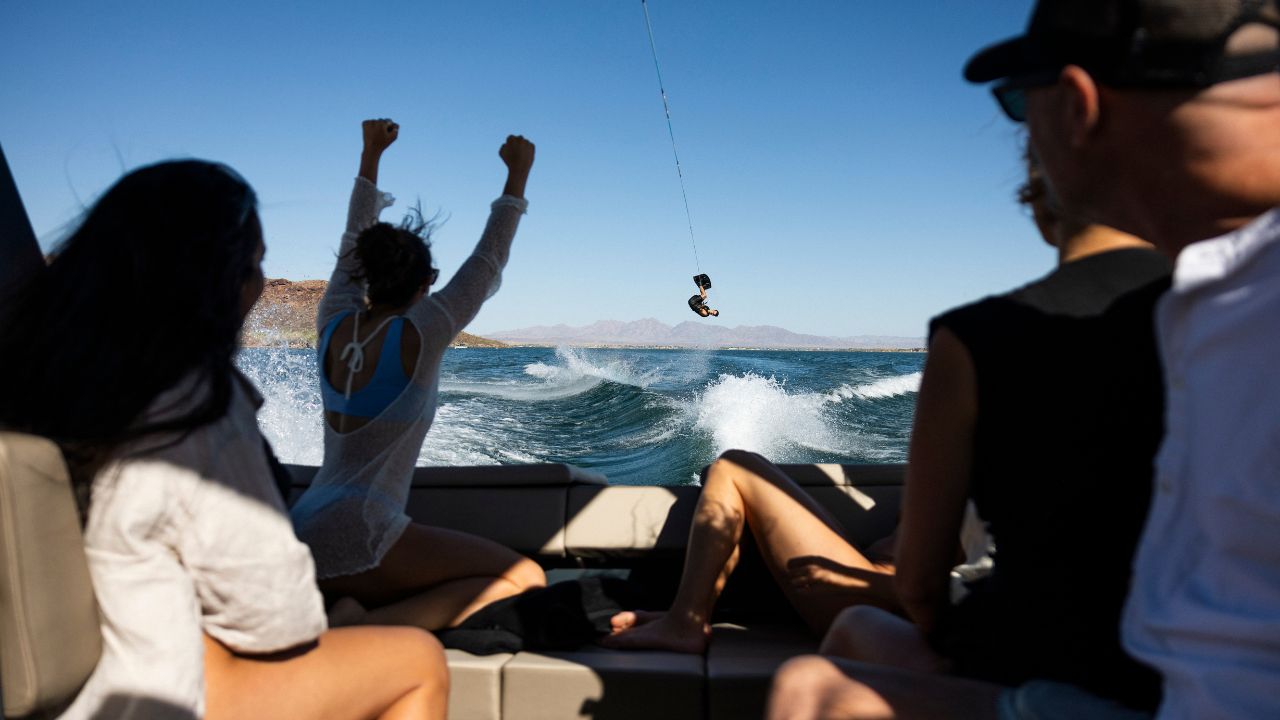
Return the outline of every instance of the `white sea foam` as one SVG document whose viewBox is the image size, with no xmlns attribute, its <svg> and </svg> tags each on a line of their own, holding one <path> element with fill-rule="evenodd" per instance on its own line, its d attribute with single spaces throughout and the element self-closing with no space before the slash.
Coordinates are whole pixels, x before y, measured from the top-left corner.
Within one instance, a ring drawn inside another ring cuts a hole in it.
<svg viewBox="0 0 1280 720">
<path fill-rule="evenodd" d="M 569 380 L 537 382 L 503 381 L 486 382 L 482 381 L 470 381 L 442 380 L 440 389 L 445 392 L 485 396 L 521 402 L 534 402 L 558 400 L 579 395 L 592 389 L 603 382 L 600 378 L 586 377 L 579 377 Z"/>
<path fill-rule="evenodd" d="M 835 422 L 824 414 L 823 406 L 828 402 L 823 395 L 808 393 L 789 393 L 783 384 L 772 377 L 766 378 L 749 372 L 742 375 L 722 375 L 706 387 L 693 407 L 696 414 L 695 426 L 712 436 L 717 454 L 731 448 L 739 448 L 761 453 L 769 457 L 785 460 L 794 448 L 807 448 L 830 452 L 841 452 L 840 448 L 849 445 L 848 439 L 834 430 Z"/>
<path fill-rule="evenodd" d="M 918 392 L 922 376 L 921 371 L 907 374 L 883 378 L 856 385 L 843 385 L 826 396 L 829 402 L 838 402 L 855 398 L 866 400 L 872 400 L 893 397 Z"/>
<path fill-rule="evenodd" d="M 495 465 L 509 463 L 542 463 L 542 458 L 515 450 L 505 439 L 509 434 L 507 426 L 519 423 L 512 417 L 483 419 L 482 407 L 477 407 L 474 402 L 444 404 L 438 407 L 433 425 L 419 454 L 417 465 Z"/>
<path fill-rule="evenodd" d="M 290 352 L 282 347 L 263 351 L 247 363 L 242 355 L 238 360 L 238 366 L 264 396 L 264 404 L 258 413 L 258 422 L 277 455 L 283 462 L 300 464 L 319 465 L 323 462 L 323 407 L 319 390 L 314 354 Z"/>
<path fill-rule="evenodd" d="M 539 362 L 531 363 L 525 367 L 525 374 L 551 382 L 575 381 L 579 378 L 588 377 L 641 388 L 646 388 L 655 381 L 660 373 L 657 368 L 650 367 L 644 370 L 637 370 L 631 361 L 614 356 L 606 357 L 593 357 L 586 350 L 564 347 L 556 348 L 556 356 L 559 363 L 555 365 L 549 365 Z"/>
</svg>

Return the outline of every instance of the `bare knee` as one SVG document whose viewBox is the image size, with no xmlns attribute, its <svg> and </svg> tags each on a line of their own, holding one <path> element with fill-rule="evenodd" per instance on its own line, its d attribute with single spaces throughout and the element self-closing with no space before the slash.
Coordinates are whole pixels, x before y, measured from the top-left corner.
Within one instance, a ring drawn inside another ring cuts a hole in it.
<svg viewBox="0 0 1280 720">
<path fill-rule="evenodd" d="M 447 693 L 449 685 L 449 674 L 443 646 L 435 636 L 427 631 L 409 627 L 396 627 L 397 639 L 402 645 L 403 659 L 403 667 L 411 672 L 419 685 L 433 692 Z"/>
<path fill-rule="evenodd" d="M 516 585 L 519 591 L 546 586 L 546 573 L 539 564 L 528 558 L 523 556 L 503 574 L 503 578 Z"/>
<path fill-rule="evenodd" d="M 768 464 L 768 460 L 758 453 L 739 449 L 731 449 L 723 452 L 711 466 L 713 470 L 718 469 L 721 474 L 730 474 L 744 471 L 757 472 L 762 464 Z"/>
<path fill-rule="evenodd" d="M 803 720 L 833 717 L 860 719 L 892 716 L 881 714 L 888 709 L 880 695 L 866 685 L 848 677 L 830 661 L 818 656 L 802 656 L 788 660 L 775 675 L 768 703 L 768 720 Z"/>
<path fill-rule="evenodd" d="M 762 465 L 767 465 L 768 461 L 758 454 L 743 450 L 731 449 L 721 454 L 709 467 L 703 479 L 703 491 L 714 494 L 719 490 L 731 486 L 735 487 L 740 495 L 745 494 L 746 487 L 742 484 L 761 479 Z"/>
<path fill-rule="evenodd" d="M 866 660 L 865 645 L 862 641 L 868 634 L 868 628 L 874 627 L 879 609 L 867 606 L 851 606 L 841 611 L 836 617 L 823 639 L 819 652 L 823 655 L 832 655 L 857 660 Z"/>
<path fill-rule="evenodd" d="M 772 694 L 794 691 L 808 691 L 825 679 L 830 677 L 834 667 L 831 662 L 820 656 L 814 655 L 807 655 L 792 658 L 781 665 L 773 678 L 772 689 Z"/>
</svg>

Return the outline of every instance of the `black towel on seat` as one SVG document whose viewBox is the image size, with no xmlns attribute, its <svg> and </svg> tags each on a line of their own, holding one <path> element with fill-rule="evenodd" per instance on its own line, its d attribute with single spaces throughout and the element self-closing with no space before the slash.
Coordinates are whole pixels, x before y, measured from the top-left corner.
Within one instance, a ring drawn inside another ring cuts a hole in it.
<svg viewBox="0 0 1280 720">
<path fill-rule="evenodd" d="M 439 631 L 435 633 L 445 647 L 459 649 L 478 655 L 525 650 L 572 650 L 612 631 L 609 620 L 618 612 L 635 607 L 640 594 L 628 580 L 605 576 L 565 581 L 497 601 L 475 612 L 456 628 Z"/>
</svg>

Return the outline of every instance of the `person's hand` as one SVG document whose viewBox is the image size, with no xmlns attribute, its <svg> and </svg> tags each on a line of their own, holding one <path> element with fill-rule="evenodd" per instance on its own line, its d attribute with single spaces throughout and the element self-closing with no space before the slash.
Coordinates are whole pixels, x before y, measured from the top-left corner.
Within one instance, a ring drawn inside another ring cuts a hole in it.
<svg viewBox="0 0 1280 720">
<path fill-rule="evenodd" d="M 507 137 L 506 141 L 499 151 L 500 157 L 512 173 L 521 172 L 527 175 L 530 170 L 534 160 L 535 150 L 535 145 L 520 135 L 512 135 Z"/>
<path fill-rule="evenodd" d="M 372 119 L 363 121 L 362 125 L 364 149 L 368 152 L 381 153 L 397 140 L 399 127 L 396 123 L 389 119 L 382 118 L 380 119 Z"/>
<path fill-rule="evenodd" d="M 513 135 L 508 137 L 499 151 L 499 155 L 508 168 L 508 178 L 504 194 L 523 198 L 525 185 L 534 160 L 535 152 L 535 145 L 522 136 Z"/>
</svg>

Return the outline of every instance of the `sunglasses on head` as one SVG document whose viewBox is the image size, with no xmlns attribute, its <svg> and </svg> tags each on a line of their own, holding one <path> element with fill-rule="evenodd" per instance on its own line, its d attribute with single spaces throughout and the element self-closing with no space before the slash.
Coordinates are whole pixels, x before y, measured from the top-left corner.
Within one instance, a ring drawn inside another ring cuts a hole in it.
<svg viewBox="0 0 1280 720">
<path fill-rule="evenodd" d="M 1027 90 L 1054 84 L 1060 76 L 1060 70 L 1053 70 L 1012 77 L 992 88 L 992 93 L 1003 112 L 1014 122 L 1021 123 L 1026 121 Z"/>
</svg>

